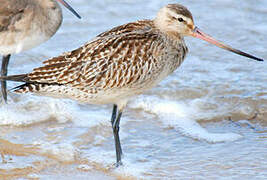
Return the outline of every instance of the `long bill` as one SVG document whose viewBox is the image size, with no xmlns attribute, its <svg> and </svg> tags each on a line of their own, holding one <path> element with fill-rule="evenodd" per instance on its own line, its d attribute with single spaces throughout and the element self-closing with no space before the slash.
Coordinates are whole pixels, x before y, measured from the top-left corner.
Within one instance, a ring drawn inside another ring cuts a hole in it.
<svg viewBox="0 0 267 180">
<path fill-rule="evenodd" d="M 201 31 L 199 28 L 195 27 L 193 33 L 193 35 L 192 36 L 203 40 L 215 45 L 219 47 L 227 50 L 240 55 L 243 56 L 259 61 L 264 61 L 263 59 L 259 58 L 256 57 L 247 53 L 241 51 L 237 49 L 235 49 L 218 41 L 210 36 Z"/>
<path fill-rule="evenodd" d="M 77 17 L 80 19 L 81 19 L 81 17 L 68 3 L 64 0 L 56 0 L 59 2 L 68 9 Z"/>
</svg>

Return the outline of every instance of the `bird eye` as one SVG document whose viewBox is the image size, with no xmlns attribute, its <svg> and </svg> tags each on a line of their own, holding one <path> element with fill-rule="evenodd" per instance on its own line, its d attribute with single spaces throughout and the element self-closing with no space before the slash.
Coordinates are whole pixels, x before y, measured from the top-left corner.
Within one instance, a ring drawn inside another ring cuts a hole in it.
<svg viewBox="0 0 267 180">
<path fill-rule="evenodd" d="M 184 21 L 183 18 L 178 18 L 179 23 L 180 22 L 183 22 Z"/>
</svg>

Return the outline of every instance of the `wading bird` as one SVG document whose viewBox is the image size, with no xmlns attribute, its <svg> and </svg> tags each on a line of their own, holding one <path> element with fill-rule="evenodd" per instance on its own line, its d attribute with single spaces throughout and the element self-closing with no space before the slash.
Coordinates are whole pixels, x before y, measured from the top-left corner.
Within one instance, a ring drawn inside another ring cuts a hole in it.
<svg viewBox="0 0 267 180">
<path fill-rule="evenodd" d="M 94 39 L 78 49 L 44 61 L 44 66 L 34 69 L 31 73 L 25 74 L 2 77 L 0 79 L 22 82 L 25 83 L 13 89 L 18 93 L 34 93 L 40 95 L 57 97 L 62 98 L 69 98 L 81 102 L 93 104 L 114 104 L 111 119 L 115 142 L 116 156 L 116 166 L 120 166 L 122 151 L 119 136 L 119 125 L 123 110 L 131 97 L 138 95 L 158 84 L 162 80 L 180 66 L 184 59 L 188 50 L 184 41 L 184 36 L 192 36 L 206 41 L 222 48 L 258 61 L 264 61 L 261 59 L 253 56 L 219 42 L 203 32 L 194 25 L 193 17 L 187 8 L 178 4 L 170 4 L 160 9 L 155 19 L 138 21 L 116 27 L 99 35 Z"/>
<path fill-rule="evenodd" d="M 8 65 L 11 54 L 18 53 L 35 47 L 51 38 L 56 32 L 60 26 L 62 22 L 62 12 L 60 7 L 57 1 L 61 3 L 79 18 L 81 18 L 74 9 L 68 4 L 63 0 L 0 0 L 0 54 L 3 55 L 1 72 L 1 76 L 6 76 L 7 74 Z M 7 101 L 6 85 L 6 81 L 1 81 L 1 89 L 4 101 Z"/>
</svg>

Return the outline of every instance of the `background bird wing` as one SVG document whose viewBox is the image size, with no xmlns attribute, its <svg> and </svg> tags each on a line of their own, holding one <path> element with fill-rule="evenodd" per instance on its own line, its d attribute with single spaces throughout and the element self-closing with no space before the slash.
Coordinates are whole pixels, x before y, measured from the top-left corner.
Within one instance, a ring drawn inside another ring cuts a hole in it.
<svg viewBox="0 0 267 180">
<path fill-rule="evenodd" d="M 30 13 L 24 13 L 27 11 L 31 11 L 33 7 L 32 8 L 29 4 L 25 3 L 25 0 L 0 0 L 0 33 L 6 31 L 20 31 L 20 30 L 17 25 L 20 20 L 22 20 L 24 15 L 27 14 L 27 16 L 30 16 Z"/>
</svg>

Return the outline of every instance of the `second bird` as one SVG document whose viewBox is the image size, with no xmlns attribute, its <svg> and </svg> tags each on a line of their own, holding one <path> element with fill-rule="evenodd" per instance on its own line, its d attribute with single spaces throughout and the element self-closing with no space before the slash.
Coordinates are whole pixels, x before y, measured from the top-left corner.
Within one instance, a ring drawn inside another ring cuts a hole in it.
<svg viewBox="0 0 267 180">
<path fill-rule="evenodd" d="M 79 18 L 81 18 L 74 9 L 68 4 L 63 0 L 0 0 L 0 43 L 0 53 L 3 57 L 2 62 L 1 72 L 1 76 L 6 76 L 9 62 L 10 56 L 15 53 L 19 53 L 23 51 L 28 50 L 37 46 L 51 38 L 56 32 L 60 26 L 62 22 L 62 11 L 57 1 L 61 3 Z M 1 80 L 1 89 L 4 101 L 7 102 L 6 82 Z"/>
</svg>

